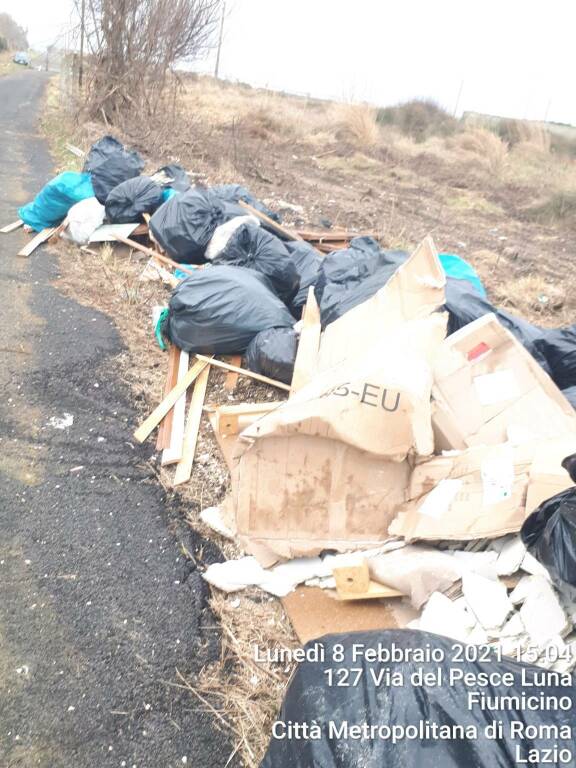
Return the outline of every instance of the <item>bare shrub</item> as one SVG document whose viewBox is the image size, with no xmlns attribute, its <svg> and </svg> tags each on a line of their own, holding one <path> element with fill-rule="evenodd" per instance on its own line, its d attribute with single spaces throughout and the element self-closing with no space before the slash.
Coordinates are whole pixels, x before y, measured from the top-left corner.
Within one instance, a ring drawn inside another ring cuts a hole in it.
<svg viewBox="0 0 576 768">
<path fill-rule="evenodd" d="M 493 132 L 482 128 L 478 128 L 462 132 L 454 137 L 451 142 L 453 146 L 468 153 L 476 155 L 490 172 L 496 176 L 500 176 L 504 169 L 508 152 L 506 144 Z"/>
<path fill-rule="evenodd" d="M 337 107 L 335 116 L 336 122 L 339 127 L 340 138 L 347 140 L 361 148 L 369 148 L 378 144 L 380 140 L 380 134 L 379 127 L 376 120 L 376 110 L 368 105 L 364 104 L 342 104 Z"/>
<path fill-rule="evenodd" d="M 439 105 L 431 100 L 422 100 L 416 99 L 397 105 L 379 109 L 377 113 L 377 119 L 380 124 L 395 126 L 404 134 L 419 142 L 426 140 L 429 136 L 448 136 L 454 134 L 459 126 L 459 121 Z"/>
</svg>

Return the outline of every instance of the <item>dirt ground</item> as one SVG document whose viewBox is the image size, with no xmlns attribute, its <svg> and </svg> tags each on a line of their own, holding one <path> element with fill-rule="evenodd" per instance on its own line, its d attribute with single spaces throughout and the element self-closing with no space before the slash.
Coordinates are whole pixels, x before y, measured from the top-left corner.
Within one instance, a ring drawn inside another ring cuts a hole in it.
<svg viewBox="0 0 576 768">
<path fill-rule="evenodd" d="M 475 266 L 493 302 L 538 323 L 555 327 L 573 320 L 576 298 L 572 253 L 576 252 L 576 231 L 569 216 L 547 223 L 532 214 L 543 199 L 571 186 L 576 174 L 573 161 L 555 158 L 534 140 L 510 151 L 477 134 L 468 144 L 460 137 L 445 139 L 434 137 L 420 144 L 378 126 L 370 110 L 276 95 L 244 87 L 221 84 L 207 78 L 187 81 L 183 108 L 179 114 L 157 126 L 137 124 L 112 132 L 144 154 L 150 172 L 171 161 L 184 165 L 199 183 L 241 183 L 283 216 L 285 224 L 318 228 L 341 226 L 351 230 L 375 232 L 384 247 L 412 249 L 425 235 L 432 235 L 439 251 L 459 254 Z M 151 318 L 153 306 L 166 303 L 170 294 L 161 285 L 138 280 L 147 258 L 118 247 L 84 252 L 70 245 L 60 245 L 60 289 L 83 303 L 99 308 L 114 318 L 126 346 L 118 362 L 118 373 L 129 385 L 143 418 L 160 400 L 166 371 L 166 356 L 156 345 Z M 267 725 L 281 697 L 288 670 L 270 668 L 256 684 L 243 655 L 256 637 L 285 645 L 296 642 L 277 603 L 262 603 L 262 596 L 248 593 L 239 599 L 216 595 L 213 604 L 226 630 L 221 667 L 207 670 L 204 690 L 215 692 L 214 706 L 224 713 L 237 740 L 238 751 L 246 765 L 257 765 L 267 739 Z M 230 480 L 206 418 L 202 425 L 191 482 L 182 491 L 191 525 L 214 538 L 197 519 L 202 508 L 222 502 Z M 77 125 L 62 113 L 55 85 L 49 98 L 44 125 L 61 169 L 78 167 L 78 160 L 63 148 L 66 140 L 86 149 L 107 130 L 96 122 Z M 212 370 L 207 404 L 276 398 L 277 392 L 241 380 L 233 396 L 223 389 L 224 373 Z M 218 701 L 218 685 L 232 684 L 241 694 L 239 702 Z M 219 545 L 228 556 L 235 552 L 234 546 L 217 536 Z M 159 481 L 170 491 L 170 474 L 158 469 Z M 251 613 L 260 619 L 247 629 L 240 618 Z"/>
</svg>

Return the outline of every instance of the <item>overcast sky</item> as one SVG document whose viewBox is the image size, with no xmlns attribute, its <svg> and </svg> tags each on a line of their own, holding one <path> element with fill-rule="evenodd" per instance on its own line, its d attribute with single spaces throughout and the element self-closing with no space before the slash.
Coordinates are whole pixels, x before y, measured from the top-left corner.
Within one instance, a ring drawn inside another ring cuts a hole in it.
<svg viewBox="0 0 576 768">
<path fill-rule="evenodd" d="M 458 108 L 520 118 L 547 119 L 576 124 L 576 104 L 574 80 L 574 31 L 576 27 L 576 2 L 570 0 L 366 0 L 229 0 L 220 70 L 223 76 L 273 88 L 349 100 L 365 100 L 385 105 L 416 97 L 431 97 L 453 112 L 461 89 Z M 7 11 L 28 30 L 32 47 L 43 47 L 70 26 L 72 0 L 0 0 L 0 10 Z M 209 70 L 214 66 L 211 60 L 199 68 Z"/>
</svg>

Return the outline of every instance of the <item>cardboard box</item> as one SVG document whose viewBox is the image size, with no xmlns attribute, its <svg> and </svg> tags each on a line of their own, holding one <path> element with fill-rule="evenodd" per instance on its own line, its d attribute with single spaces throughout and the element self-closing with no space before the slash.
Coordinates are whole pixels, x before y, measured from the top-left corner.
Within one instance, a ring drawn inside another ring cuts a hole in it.
<svg viewBox="0 0 576 768">
<path fill-rule="evenodd" d="M 567 472 L 561 465 L 562 460 L 576 452 L 576 433 L 543 443 L 537 447 L 530 471 L 529 482 L 526 505 L 526 515 L 531 514 L 542 502 L 574 485 Z"/>
<path fill-rule="evenodd" d="M 233 491 L 236 510 L 236 525 L 241 546 L 256 557 L 265 567 L 283 558 L 317 554 L 326 549 L 344 551 L 375 546 L 388 538 L 388 527 L 400 505 L 405 501 L 410 471 L 409 462 L 390 462 L 337 441 L 319 437 L 296 434 L 289 437 L 267 437 L 253 441 L 239 458 Z"/>
<path fill-rule="evenodd" d="M 437 450 L 458 449 L 478 445 L 496 445 L 507 441 L 510 431 L 523 431 L 527 438 L 547 439 L 571 432 L 576 432 L 576 413 L 554 382 L 509 331 L 501 325 L 495 315 L 489 314 L 464 327 L 443 342 L 436 359 L 434 373 L 432 418 Z"/>
<path fill-rule="evenodd" d="M 407 540 L 466 540 L 497 537 L 520 530 L 526 516 L 525 506 L 530 468 L 537 445 L 533 443 L 526 443 L 516 446 L 509 443 L 492 447 L 481 446 L 425 460 L 413 469 L 408 490 L 409 499 L 390 526 L 389 534 L 403 537 Z"/>
</svg>

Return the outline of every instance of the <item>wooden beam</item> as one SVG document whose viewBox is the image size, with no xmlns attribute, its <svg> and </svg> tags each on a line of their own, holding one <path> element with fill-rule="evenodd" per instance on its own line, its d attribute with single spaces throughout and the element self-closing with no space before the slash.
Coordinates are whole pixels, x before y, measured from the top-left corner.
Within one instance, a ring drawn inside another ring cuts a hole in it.
<svg viewBox="0 0 576 768">
<path fill-rule="evenodd" d="M 226 436 L 236 435 L 260 417 L 265 415 L 276 408 L 282 405 L 283 401 L 268 401 L 264 403 L 246 403 L 229 406 L 222 406 L 217 408 L 215 412 L 217 428 L 220 435 Z"/>
<path fill-rule="evenodd" d="M 178 462 L 182 458 L 186 416 L 186 392 L 184 392 L 168 415 L 172 414 L 172 425 L 169 444 L 163 452 L 160 465 L 164 466 Z M 189 368 L 189 354 L 181 350 L 179 361 L 179 365 L 177 377 L 177 383 L 183 380 L 187 373 Z"/>
<path fill-rule="evenodd" d="M 245 209 L 248 212 L 259 219 L 277 234 L 290 240 L 297 241 L 302 241 L 303 239 L 295 230 L 291 230 L 279 224 L 268 216 L 247 203 L 243 201 L 239 201 L 239 205 Z"/>
<path fill-rule="evenodd" d="M 0 229 L 0 233 L 5 234 L 12 232 L 23 226 L 24 222 L 20 219 L 12 223 L 7 225 Z"/>
<path fill-rule="evenodd" d="M 126 238 L 120 235 L 115 235 L 116 240 L 132 248 L 155 258 L 164 263 L 189 275 L 195 274 L 196 273 L 167 257 L 160 254 L 156 251 L 128 238 Z"/>
<path fill-rule="evenodd" d="M 177 384 L 180 356 L 180 349 L 174 345 L 171 345 L 168 354 L 168 363 L 166 379 L 163 390 L 163 397 L 166 397 L 172 389 Z M 162 421 L 159 428 L 156 445 L 157 450 L 164 450 L 170 446 L 170 438 L 172 429 L 173 409 L 171 409 Z"/>
<path fill-rule="evenodd" d="M 365 558 L 362 562 L 356 565 L 334 568 L 333 573 L 336 582 L 337 596 L 339 600 L 359 600 L 383 598 L 400 597 L 404 594 L 397 590 L 374 581 L 370 579 L 369 568 Z"/>
<path fill-rule="evenodd" d="M 316 300 L 313 285 L 308 290 L 308 296 L 303 315 L 303 320 L 295 362 L 293 376 L 291 384 L 291 393 L 295 393 L 311 381 L 317 372 L 317 364 L 320 344 L 321 326 L 320 311 Z"/>
<path fill-rule="evenodd" d="M 142 443 L 166 415 L 175 404 L 180 397 L 204 369 L 210 360 L 208 357 L 198 361 L 191 367 L 183 380 L 177 384 L 140 426 L 134 433 L 134 437 L 138 442 Z"/>
<path fill-rule="evenodd" d="M 59 227 L 50 227 L 42 230 L 19 251 L 17 255 L 19 257 L 29 257 L 37 247 L 49 240 L 57 231 Z"/>
<path fill-rule="evenodd" d="M 195 454 L 203 407 L 208 381 L 210 368 L 207 368 L 201 372 L 196 381 L 192 395 L 187 419 L 182 458 L 177 465 L 173 485 L 176 486 L 186 482 L 190 479 Z"/>
<path fill-rule="evenodd" d="M 199 354 L 195 354 L 198 360 L 223 369 L 236 372 L 240 375 L 262 382 L 283 390 L 290 391 L 290 387 L 284 383 L 253 372 L 249 370 L 232 365 L 219 360 L 213 359 Z"/>
<path fill-rule="evenodd" d="M 239 375 L 238 373 L 233 371 L 229 371 L 226 376 L 224 387 L 227 392 L 232 393 L 234 392 L 236 387 Z M 242 355 L 234 355 L 230 357 L 229 362 L 233 365 L 237 367 L 241 366 L 242 359 Z"/>
</svg>

